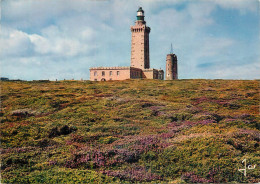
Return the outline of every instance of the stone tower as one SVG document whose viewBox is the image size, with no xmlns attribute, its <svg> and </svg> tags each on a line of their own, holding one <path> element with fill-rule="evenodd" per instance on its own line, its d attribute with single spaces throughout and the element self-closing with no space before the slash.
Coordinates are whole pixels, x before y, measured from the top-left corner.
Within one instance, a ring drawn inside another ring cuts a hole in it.
<svg viewBox="0 0 260 184">
<path fill-rule="evenodd" d="M 144 12 L 141 7 L 140 7 L 137 12 L 137 19 L 134 26 L 131 26 L 132 37 L 131 46 L 131 67 L 133 67 L 143 69 L 149 69 L 150 67 L 149 48 L 149 39 L 150 27 L 146 26 L 146 22 L 144 20 Z"/>
<path fill-rule="evenodd" d="M 171 53 L 172 54 L 168 54 L 166 58 L 166 80 L 171 80 L 178 79 L 178 75 L 177 62 L 177 57 L 176 55 Z"/>
</svg>

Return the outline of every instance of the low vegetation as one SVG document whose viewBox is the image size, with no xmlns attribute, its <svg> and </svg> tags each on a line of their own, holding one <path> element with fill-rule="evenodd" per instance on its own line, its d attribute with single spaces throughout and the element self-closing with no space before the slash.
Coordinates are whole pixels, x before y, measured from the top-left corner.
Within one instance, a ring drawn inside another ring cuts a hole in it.
<svg viewBox="0 0 260 184">
<path fill-rule="evenodd" d="M 129 183 L 138 182 L 203 183 L 225 183 L 229 182 L 250 183 L 259 182 L 260 151 L 259 94 L 259 81 L 255 80 L 248 81 L 234 80 L 183 80 L 169 81 L 147 80 L 128 80 L 124 81 L 95 82 L 85 81 L 64 81 L 50 82 L 46 81 L 20 82 L 1 81 L 1 171 L 2 183 Z M 256 165 L 255 169 L 247 170 L 246 178 L 237 168 L 243 168 L 242 160 L 247 159 L 247 165 Z"/>
</svg>

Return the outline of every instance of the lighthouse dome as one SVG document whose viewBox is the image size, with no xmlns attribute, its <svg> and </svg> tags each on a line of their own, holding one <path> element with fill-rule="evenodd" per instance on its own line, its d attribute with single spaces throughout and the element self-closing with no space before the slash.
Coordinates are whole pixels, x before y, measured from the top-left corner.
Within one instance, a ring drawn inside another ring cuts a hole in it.
<svg viewBox="0 0 260 184">
<path fill-rule="evenodd" d="M 136 12 L 140 12 L 144 13 L 144 10 L 143 12 L 142 7 L 139 7 L 138 11 Z"/>
</svg>

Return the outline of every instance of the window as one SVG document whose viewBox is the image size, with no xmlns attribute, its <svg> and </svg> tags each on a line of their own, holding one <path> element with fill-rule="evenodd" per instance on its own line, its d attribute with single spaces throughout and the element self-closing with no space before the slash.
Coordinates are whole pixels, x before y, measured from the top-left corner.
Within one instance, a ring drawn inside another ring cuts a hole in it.
<svg viewBox="0 0 260 184">
<path fill-rule="evenodd" d="M 112 80 L 112 78 L 109 79 Z"/>
<path fill-rule="evenodd" d="M 112 76 L 112 71 L 111 72 L 110 70 L 109 75 Z"/>
<path fill-rule="evenodd" d="M 97 71 L 94 71 L 94 76 L 97 76 Z"/>
<path fill-rule="evenodd" d="M 97 79 L 94 79 L 94 81 L 97 81 Z"/>
<path fill-rule="evenodd" d="M 102 71 L 102 76 L 105 76 L 105 71 Z"/>
<path fill-rule="evenodd" d="M 121 74 L 119 73 L 121 72 L 117 71 L 117 75 Z"/>
</svg>

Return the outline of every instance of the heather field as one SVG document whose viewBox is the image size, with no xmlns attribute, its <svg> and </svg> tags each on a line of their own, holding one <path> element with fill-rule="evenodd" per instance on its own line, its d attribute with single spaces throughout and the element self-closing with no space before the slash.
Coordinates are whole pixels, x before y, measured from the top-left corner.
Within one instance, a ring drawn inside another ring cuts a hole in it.
<svg viewBox="0 0 260 184">
<path fill-rule="evenodd" d="M 1 183 L 142 183 L 225 183 L 232 182 L 247 183 L 260 182 L 260 145 L 259 86 L 259 80 L 183 80 L 169 81 L 147 80 L 128 80 L 124 81 L 94 82 L 87 81 L 29 82 L 1 82 Z M 247 170 L 247 177 L 237 170 L 243 168 L 242 159 L 247 159 L 247 165 L 256 165 L 255 169 Z"/>
</svg>

